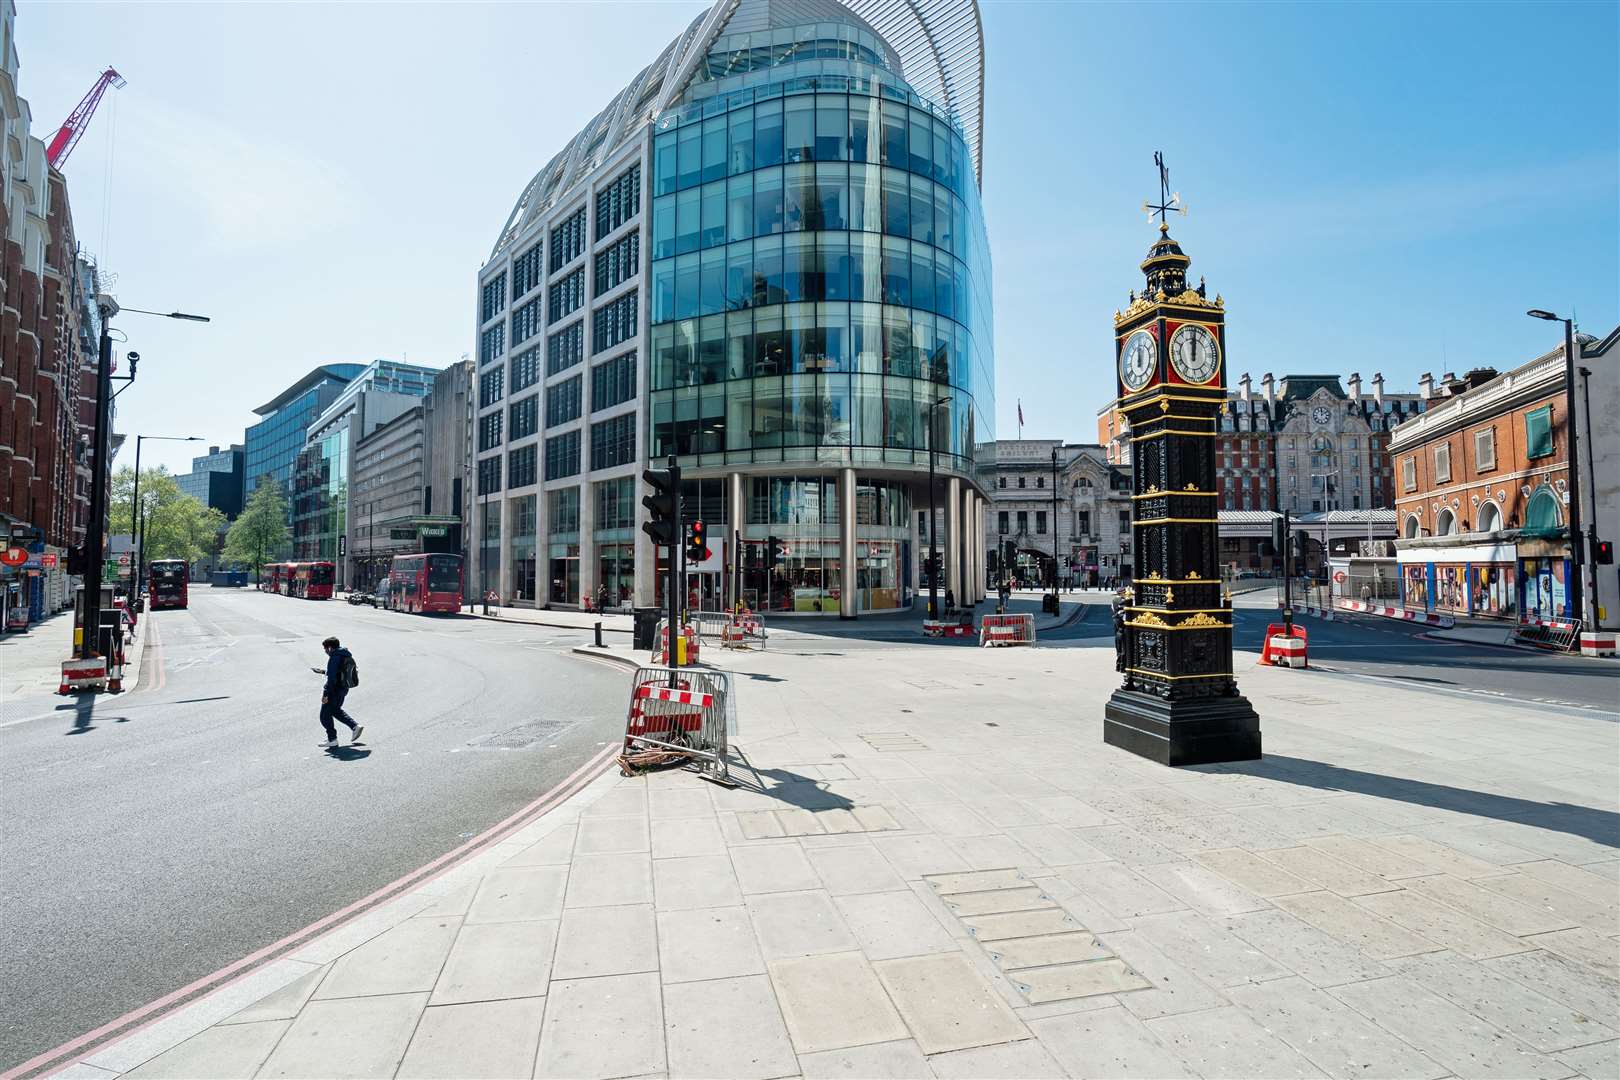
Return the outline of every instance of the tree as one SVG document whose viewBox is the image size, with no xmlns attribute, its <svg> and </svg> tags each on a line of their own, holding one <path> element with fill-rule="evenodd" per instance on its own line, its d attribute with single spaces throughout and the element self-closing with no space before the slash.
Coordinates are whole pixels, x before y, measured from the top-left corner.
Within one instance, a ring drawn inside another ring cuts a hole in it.
<svg viewBox="0 0 1620 1080">
<path fill-rule="evenodd" d="M 142 471 L 140 479 L 140 511 L 143 515 L 141 557 L 146 563 L 156 559 L 182 559 L 189 563 L 200 559 L 213 549 L 217 535 L 226 522 L 223 514 L 180 490 L 174 477 L 161 467 Z M 113 533 L 124 531 L 133 523 L 134 471 L 126 466 L 114 475 L 110 520 Z"/>
<path fill-rule="evenodd" d="M 243 510 L 229 530 L 223 556 L 232 563 L 247 565 L 253 569 L 256 583 L 265 561 L 276 557 L 291 542 L 287 523 L 287 508 L 279 483 L 268 475 L 258 483 Z"/>
</svg>

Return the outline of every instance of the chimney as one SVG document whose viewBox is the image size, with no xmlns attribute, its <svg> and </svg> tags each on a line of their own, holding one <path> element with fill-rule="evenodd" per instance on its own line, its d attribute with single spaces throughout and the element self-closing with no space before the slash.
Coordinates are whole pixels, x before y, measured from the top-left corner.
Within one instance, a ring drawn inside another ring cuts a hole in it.
<svg viewBox="0 0 1620 1080">
<path fill-rule="evenodd" d="M 1349 376 L 1348 383 L 1348 397 L 1351 402 L 1359 405 L 1361 397 L 1361 379 L 1359 373 L 1353 373 Z"/>
<path fill-rule="evenodd" d="M 209 451 L 210 455 L 214 455 L 220 453 L 220 448 L 217 446 L 210 446 Z"/>
<path fill-rule="evenodd" d="M 1431 373 L 1425 372 L 1418 381 L 1418 395 L 1420 400 L 1425 401 L 1429 400 L 1433 396 L 1434 388 L 1434 381 Z"/>
<path fill-rule="evenodd" d="M 1375 373 L 1372 381 L 1373 393 L 1375 405 L 1381 413 L 1383 404 L 1383 377 L 1381 373 Z"/>
<path fill-rule="evenodd" d="M 1268 372 L 1263 375 L 1261 380 L 1263 392 L 1267 407 L 1269 409 L 1274 406 L 1275 397 L 1274 388 L 1274 379 L 1271 373 Z"/>
<path fill-rule="evenodd" d="M 1249 402 L 1251 395 L 1251 377 L 1246 371 L 1241 377 L 1239 381 L 1239 399 L 1245 403 Z"/>
</svg>

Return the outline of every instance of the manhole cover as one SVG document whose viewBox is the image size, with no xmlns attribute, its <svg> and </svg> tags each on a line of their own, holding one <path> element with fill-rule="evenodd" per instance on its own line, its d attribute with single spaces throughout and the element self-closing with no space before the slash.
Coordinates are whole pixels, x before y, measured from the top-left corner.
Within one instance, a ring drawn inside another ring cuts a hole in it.
<svg viewBox="0 0 1620 1080">
<path fill-rule="evenodd" d="M 469 746 L 476 749 L 519 750 L 528 749 L 540 744 L 548 742 L 573 725 L 574 721 L 549 720 L 537 720 L 499 733 L 470 740 Z"/>
</svg>

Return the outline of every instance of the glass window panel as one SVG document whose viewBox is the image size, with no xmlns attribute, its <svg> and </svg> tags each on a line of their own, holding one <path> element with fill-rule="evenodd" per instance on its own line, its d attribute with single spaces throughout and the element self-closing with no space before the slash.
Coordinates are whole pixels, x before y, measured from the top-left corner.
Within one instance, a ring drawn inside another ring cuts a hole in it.
<svg viewBox="0 0 1620 1080">
<path fill-rule="evenodd" d="M 678 255 L 694 251 L 698 249 L 701 226 L 701 190 L 696 188 L 680 192 L 676 197 L 677 206 L 675 251 Z"/>
<path fill-rule="evenodd" d="M 783 160 L 782 104 L 780 100 L 759 102 L 755 107 L 755 127 L 754 152 L 756 168 L 781 164 Z"/>
<path fill-rule="evenodd" d="M 845 143 L 848 131 L 847 98 L 843 96 L 823 95 L 816 98 L 816 123 L 815 154 L 817 161 L 838 161 L 846 158 Z"/>
<path fill-rule="evenodd" d="M 887 374 L 900 376 L 907 379 L 917 377 L 921 374 L 917 347 L 912 337 L 912 328 L 908 313 L 885 308 L 882 313 L 884 370 Z"/>
<path fill-rule="evenodd" d="M 819 228 L 820 217 L 817 201 L 814 165 L 790 165 L 785 168 L 783 195 L 784 217 L 784 230 L 790 232 Z"/>
<path fill-rule="evenodd" d="M 655 195 L 663 195 L 675 191 L 678 181 L 677 148 L 678 131 L 670 131 L 658 135 L 655 140 Z"/>
<path fill-rule="evenodd" d="M 935 304 L 933 261 L 932 250 L 926 245 L 913 241 L 911 245 L 911 267 L 909 276 L 911 291 L 911 303 L 914 308 L 932 312 Z"/>
<path fill-rule="evenodd" d="M 727 119 L 722 115 L 705 120 L 702 126 L 701 172 L 702 180 L 707 182 L 722 178 L 727 175 Z"/>
<path fill-rule="evenodd" d="M 847 167 L 841 164 L 816 166 L 816 202 L 819 213 L 818 224 L 809 227 L 827 230 L 844 230 L 848 228 L 848 188 Z"/>
<path fill-rule="evenodd" d="M 780 375 L 787 370 L 788 347 L 783 328 L 783 316 L 778 308 L 772 313 L 756 312 L 753 341 L 753 366 L 756 376 Z"/>
<path fill-rule="evenodd" d="M 851 299 L 849 238 L 843 234 L 825 233 L 818 238 L 819 270 L 822 276 L 822 287 L 824 298 L 828 300 L 846 300 Z"/>
<path fill-rule="evenodd" d="M 753 202 L 754 191 L 752 175 L 732 177 L 728 182 L 727 234 L 730 241 L 749 240 L 754 235 Z"/>
<path fill-rule="evenodd" d="M 849 160 L 857 162 L 869 162 L 877 160 L 869 133 L 880 127 L 878 102 L 876 98 L 862 95 L 849 97 L 849 117 L 848 140 Z"/>
<path fill-rule="evenodd" d="M 907 110 L 905 105 L 886 101 L 881 103 L 881 143 L 880 148 L 881 162 L 900 168 L 908 168 L 909 160 L 907 153 Z"/>
<path fill-rule="evenodd" d="M 724 243 L 726 238 L 726 182 L 723 180 L 705 185 L 701 190 L 702 195 L 699 245 L 705 249 Z"/>
<path fill-rule="evenodd" d="M 806 295 L 806 275 L 816 270 L 813 260 L 815 249 L 815 238 L 813 234 L 796 233 L 784 237 L 783 268 L 782 278 L 786 301 L 795 301 L 820 298 Z"/>
<path fill-rule="evenodd" d="M 726 250 L 725 287 L 725 305 L 727 310 L 738 310 L 752 306 L 754 289 L 753 251 L 751 242 L 732 243 Z"/>
<path fill-rule="evenodd" d="M 754 179 L 754 236 L 759 237 L 783 232 L 784 201 L 783 196 L 783 179 L 781 170 L 770 170 L 756 173 Z"/>
<path fill-rule="evenodd" d="M 727 377 L 734 380 L 746 378 L 751 372 L 751 354 L 753 321 L 750 312 L 730 312 L 726 319 Z"/>
<path fill-rule="evenodd" d="M 727 295 L 725 278 L 726 254 L 723 249 L 718 248 L 701 252 L 699 258 L 699 314 L 713 314 L 726 310 Z"/>
<path fill-rule="evenodd" d="M 885 169 L 882 176 L 883 232 L 889 236 L 906 237 L 911 236 L 911 202 L 908 179 L 904 173 Z"/>
<path fill-rule="evenodd" d="M 782 237 L 770 237 L 754 241 L 755 285 L 754 306 L 783 303 L 787 297 L 783 270 Z"/>
<path fill-rule="evenodd" d="M 797 95 L 785 99 L 784 148 L 787 163 L 814 161 L 815 144 L 815 98 L 810 95 Z"/>
<path fill-rule="evenodd" d="M 688 318 L 697 314 L 699 299 L 699 280 L 698 276 L 699 264 L 697 256 L 693 254 L 680 256 L 676 261 L 675 288 L 675 318 Z"/>
<path fill-rule="evenodd" d="M 910 218 L 912 238 L 931 244 L 935 244 L 934 206 L 931 189 L 932 185 L 914 180 L 912 186 Z"/>
<path fill-rule="evenodd" d="M 701 181 L 701 131 L 697 125 L 690 125 L 680 129 L 678 141 L 678 185 L 681 189 L 692 187 Z"/>
<path fill-rule="evenodd" d="M 711 315 L 699 321 L 695 382 L 703 384 L 715 384 L 726 380 L 726 343 L 725 338 L 726 320 L 723 315 Z"/>
<path fill-rule="evenodd" d="M 853 231 L 865 231 L 877 233 L 882 231 L 881 168 L 855 165 L 850 168 L 848 227 Z"/>
<path fill-rule="evenodd" d="M 911 303 L 910 261 L 909 244 L 905 241 L 885 237 L 883 242 L 881 271 L 884 303 L 905 306 Z"/>
<path fill-rule="evenodd" d="M 727 447 L 732 450 L 749 449 L 752 445 L 753 410 L 752 406 L 753 382 L 745 379 L 729 381 L 725 386 L 725 408 L 727 439 Z"/>
<path fill-rule="evenodd" d="M 676 209 L 675 204 L 675 196 L 671 195 L 657 199 L 654 204 L 653 227 L 653 255 L 654 259 L 667 257 L 675 254 Z"/>
<path fill-rule="evenodd" d="M 911 171 L 923 176 L 931 175 L 932 121 L 928 114 L 916 109 L 910 111 L 909 166 Z"/>
<path fill-rule="evenodd" d="M 730 114 L 728 118 L 729 130 L 729 158 L 728 165 L 729 173 L 733 176 L 751 171 L 755 168 L 754 151 L 754 108 L 746 107 Z"/>
<path fill-rule="evenodd" d="M 869 234 L 851 234 L 850 239 L 850 294 L 852 300 L 874 303 L 881 303 L 883 299 L 882 265 L 881 255 L 883 242 L 880 237 Z"/>
<path fill-rule="evenodd" d="M 666 259 L 654 263 L 652 271 L 652 303 L 651 320 L 655 323 L 666 322 L 675 317 L 675 259 Z"/>
<path fill-rule="evenodd" d="M 933 151 L 931 163 L 931 175 L 935 182 L 948 183 L 950 170 L 950 135 L 947 125 L 936 117 L 933 122 Z"/>
</svg>

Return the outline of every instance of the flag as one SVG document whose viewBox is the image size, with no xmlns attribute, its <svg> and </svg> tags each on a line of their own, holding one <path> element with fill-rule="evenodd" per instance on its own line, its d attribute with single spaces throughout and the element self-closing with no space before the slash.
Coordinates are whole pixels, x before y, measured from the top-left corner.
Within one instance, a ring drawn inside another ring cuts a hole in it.
<svg viewBox="0 0 1620 1080">
<path fill-rule="evenodd" d="M 1023 411 L 1022 410 L 1021 399 L 1018 399 L 1017 411 L 1018 415 L 1018 424 L 1021 428 L 1025 423 Z"/>
</svg>

